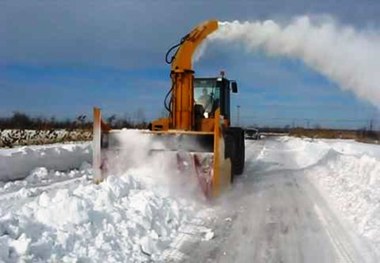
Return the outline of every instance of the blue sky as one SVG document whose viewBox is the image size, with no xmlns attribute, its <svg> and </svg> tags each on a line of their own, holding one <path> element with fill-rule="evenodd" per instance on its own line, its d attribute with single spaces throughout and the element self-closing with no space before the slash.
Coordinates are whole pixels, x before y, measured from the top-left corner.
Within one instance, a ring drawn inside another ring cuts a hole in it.
<svg viewBox="0 0 380 263">
<path fill-rule="evenodd" d="M 165 51 L 198 23 L 211 18 L 222 20 L 249 20 L 268 19 L 285 20 L 297 15 L 312 14 L 320 15 L 329 14 L 342 23 L 353 26 L 358 29 L 378 28 L 380 5 L 375 1 L 323 1 L 312 3 L 308 1 L 192 1 L 111 1 L 104 3 L 100 1 L 15 1 L 0 1 L 0 116 L 9 116 L 15 111 L 21 111 L 36 116 L 72 118 L 81 114 L 91 115 L 91 108 L 96 105 L 101 107 L 106 115 L 114 114 L 135 118 L 143 112 L 147 121 L 163 115 L 163 98 L 170 87 L 169 76 L 169 66 L 164 63 Z M 351 92 L 344 92 L 335 84 L 297 60 L 269 57 L 262 53 L 248 54 L 239 49 L 216 45 L 208 47 L 202 59 L 193 66 L 198 76 L 216 76 L 221 69 L 227 71 L 227 76 L 238 81 L 239 93 L 233 96 L 233 116 L 236 122 L 236 106 L 240 105 L 240 122 L 244 125 L 264 125 L 277 126 L 294 125 L 313 126 L 317 124 L 332 127 L 364 127 L 373 118 L 379 120 L 379 110 L 367 102 L 357 99 Z"/>
</svg>

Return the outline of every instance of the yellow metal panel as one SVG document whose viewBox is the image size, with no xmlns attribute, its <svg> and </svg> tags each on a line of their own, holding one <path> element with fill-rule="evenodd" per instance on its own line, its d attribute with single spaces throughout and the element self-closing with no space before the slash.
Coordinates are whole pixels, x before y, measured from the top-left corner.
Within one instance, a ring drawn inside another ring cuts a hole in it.
<svg viewBox="0 0 380 263">
<path fill-rule="evenodd" d="M 93 146 L 92 144 L 93 150 L 93 174 L 94 172 L 93 180 L 96 184 L 102 181 L 101 165 L 102 160 L 101 159 L 101 112 L 99 108 L 94 108 L 93 111 Z"/>
<path fill-rule="evenodd" d="M 205 118 L 201 120 L 201 130 L 204 131 L 210 131 L 214 132 L 215 128 L 214 129 L 215 123 L 215 119 L 213 118 Z"/>
<path fill-rule="evenodd" d="M 155 131 L 161 130 L 165 131 L 169 129 L 169 119 L 167 118 L 161 118 L 152 122 L 152 130 Z"/>
<path fill-rule="evenodd" d="M 154 134 L 163 134 L 174 135 L 178 134 L 178 135 L 182 134 L 186 135 L 212 135 L 214 134 L 213 130 L 212 132 L 202 131 L 195 131 L 177 130 L 168 130 L 166 131 L 143 131 L 143 133 Z"/>
<path fill-rule="evenodd" d="M 221 192 L 225 190 L 230 186 L 231 178 L 231 163 L 230 159 L 224 159 L 224 140 L 221 128 L 221 124 L 225 121 L 221 119 L 220 111 L 219 107 L 215 113 L 214 137 L 214 162 L 212 184 L 212 196 L 217 197 Z"/>
</svg>

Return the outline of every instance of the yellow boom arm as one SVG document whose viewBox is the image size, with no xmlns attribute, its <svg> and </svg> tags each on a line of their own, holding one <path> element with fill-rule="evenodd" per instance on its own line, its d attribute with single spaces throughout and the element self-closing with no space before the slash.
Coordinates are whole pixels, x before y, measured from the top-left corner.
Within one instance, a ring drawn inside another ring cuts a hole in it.
<svg viewBox="0 0 380 263">
<path fill-rule="evenodd" d="M 193 130 L 194 126 L 194 120 L 193 107 L 194 103 L 193 92 L 193 78 L 194 72 L 192 66 L 192 56 L 196 49 L 208 35 L 215 31 L 218 27 L 218 22 L 215 20 L 211 20 L 203 23 L 194 28 L 192 31 L 183 38 L 180 44 L 171 64 L 172 94 L 171 114 L 169 118 L 169 128 L 188 131 Z"/>
</svg>

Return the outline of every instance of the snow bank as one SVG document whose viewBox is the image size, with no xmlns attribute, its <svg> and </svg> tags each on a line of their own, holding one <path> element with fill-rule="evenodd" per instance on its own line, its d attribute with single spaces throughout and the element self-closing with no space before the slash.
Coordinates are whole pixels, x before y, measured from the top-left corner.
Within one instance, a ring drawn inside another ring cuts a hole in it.
<svg viewBox="0 0 380 263">
<path fill-rule="evenodd" d="M 91 162 L 91 144 L 89 143 L 78 144 L 78 143 L 72 144 L 57 144 L 41 146 L 28 146 L 11 149 L 0 149 L 0 181 L 7 181 L 11 180 L 22 179 L 29 175 L 30 171 L 38 167 L 44 167 L 48 169 L 61 170 L 67 170 L 77 168 L 79 168 L 83 162 Z"/>
<path fill-rule="evenodd" d="M 349 220 L 356 229 L 356 232 L 370 240 L 379 251 L 380 247 L 380 146 L 376 145 L 366 144 L 348 140 L 320 140 L 304 139 L 284 137 L 280 140 L 283 140 L 286 146 L 293 150 L 295 159 L 305 173 L 320 189 L 329 203 Z"/>
<path fill-rule="evenodd" d="M 255 170 L 261 172 L 290 170 L 301 175 L 306 176 L 311 179 L 318 188 L 328 203 L 332 206 L 332 210 L 339 211 L 353 226 L 358 234 L 366 238 L 375 246 L 378 251 L 380 248 L 380 146 L 371 144 L 360 143 L 350 140 L 297 138 L 284 136 L 276 139 L 281 142 L 283 147 L 279 150 L 278 143 L 267 142 L 261 151 L 257 159 Z"/>
<path fill-rule="evenodd" d="M 360 157 L 365 155 L 380 160 L 380 148 L 378 145 L 362 143 L 352 140 L 330 139 L 297 138 L 285 136 L 277 139 L 283 143 L 283 147 L 281 151 L 276 148 L 272 148 L 264 147 L 263 151 L 261 154 L 261 159 L 265 156 L 272 160 L 278 161 L 284 169 L 292 169 L 292 170 L 309 168 L 322 162 L 326 159 L 333 158 L 334 155 L 340 154 Z M 284 163 L 284 153 L 291 155 L 291 160 L 287 159 Z"/>
<path fill-rule="evenodd" d="M 326 140 L 321 140 L 321 143 L 325 143 L 329 145 L 331 148 L 340 153 L 347 155 L 353 155 L 359 157 L 363 155 L 370 156 L 368 157 L 373 157 L 380 160 L 380 146 L 375 144 L 370 144 L 357 142 L 353 140 L 343 140 L 339 139 L 333 140 L 324 139 Z"/>
<path fill-rule="evenodd" d="M 282 142 L 282 147 L 279 152 L 278 143 L 272 143 L 269 141 L 262 149 L 257 159 L 258 160 L 263 162 L 263 167 L 258 169 L 262 171 L 284 170 L 296 170 L 305 169 L 314 165 L 321 161 L 329 152 L 331 148 L 325 143 L 318 142 L 314 143 L 312 141 L 284 136 L 285 137 L 279 137 L 275 140 Z"/>
<path fill-rule="evenodd" d="M 370 240 L 380 250 L 380 160 L 364 154 L 361 156 L 337 154 L 331 158 L 326 159 L 324 163 L 316 166 L 305 172 L 309 177 L 317 183 L 332 203 L 334 207 L 344 214 L 356 228 L 356 232 Z"/>
<path fill-rule="evenodd" d="M 24 180 L 0 182 L 0 262 L 90 262 L 94 261 L 105 262 L 134 262 L 167 261 L 163 255 L 164 251 L 168 257 L 177 249 L 173 244 L 183 228 L 195 217 L 200 206 L 194 202 L 195 197 L 183 198 L 194 193 L 193 185 L 198 185 L 195 176 L 192 183 L 189 178 L 179 179 L 187 176 L 183 171 L 179 172 L 171 162 L 176 161 L 175 157 L 168 158 L 159 153 L 148 158 L 142 148 L 142 141 L 135 136 L 135 143 L 139 151 L 129 148 L 125 155 L 119 155 L 112 167 L 118 174 L 112 173 L 101 183 L 97 185 L 92 182 L 93 170 L 87 162 L 91 156 L 90 144 L 82 144 L 23 147 L 18 149 L 0 150 L 0 179 L 6 180 L 24 178 Z M 206 241 L 213 238 L 213 232 L 205 226 L 201 236 Z M 134 160 L 134 166 L 127 161 Z M 120 169 L 129 166 L 126 170 Z M 66 170 L 81 167 L 78 169 Z"/>
<path fill-rule="evenodd" d="M 130 173 L 123 176 L 110 176 L 102 183 L 98 185 L 87 182 L 51 192 L 44 192 L 36 197 L 31 197 L 28 202 L 19 207 L 13 207 L 9 210 L 0 210 L 0 261 L 43 261 L 73 262 L 82 261 L 125 262 L 142 262 L 159 259 L 161 252 L 168 247 L 177 234 L 179 228 L 187 218 L 189 206 L 167 196 L 163 196 L 147 188 Z"/>
<path fill-rule="evenodd" d="M 52 170 L 49 170 L 45 167 L 38 167 L 32 170 L 27 177 L 23 180 L 17 180 L 5 182 L 0 182 L 0 201 L 9 197 L 7 196 L 11 196 L 17 191 L 22 192 L 22 189 L 27 189 L 28 192 L 32 188 L 47 186 L 58 183 L 81 177 L 88 175 L 91 171 L 92 167 L 89 163 L 85 162 L 80 166 L 80 170 L 76 169 L 65 172 Z"/>
</svg>

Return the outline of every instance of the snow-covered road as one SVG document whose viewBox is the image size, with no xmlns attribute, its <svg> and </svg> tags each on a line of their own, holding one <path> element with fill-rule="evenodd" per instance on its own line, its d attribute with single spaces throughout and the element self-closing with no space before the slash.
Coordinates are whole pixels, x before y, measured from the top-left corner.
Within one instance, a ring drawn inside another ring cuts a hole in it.
<svg viewBox="0 0 380 263">
<path fill-rule="evenodd" d="M 213 222 L 215 237 L 206 244 L 194 245 L 191 258 L 193 262 L 350 262 L 380 262 L 373 241 L 357 231 L 354 222 L 350 222 L 349 218 L 341 211 L 336 206 L 331 195 L 323 190 L 330 190 L 318 182 L 318 175 L 314 176 L 313 172 L 322 166 L 327 167 L 326 162 L 334 162 L 338 166 L 340 160 L 334 159 L 331 152 L 332 148 L 336 155 L 341 148 L 342 142 L 335 142 L 335 149 L 330 145 L 335 141 L 326 141 L 305 142 L 299 139 L 277 138 L 258 141 L 246 141 L 247 168 L 243 176 L 237 180 L 233 190 L 218 203 L 218 214 Z M 336 174 L 324 172 L 323 177 L 336 177 Z M 341 197 L 349 196 L 350 192 L 340 192 Z M 372 231 L 379 233 L 379 225 L 375 225 Z M 355 217 L 365 216 L 357 213 Z M 368 218 L 371 222 L 377 218 Z M 380 169 L 378 161 L 376 169 Z M 376 208 L 379 213 L 378 202 Z M 350 171 L 355 174 L 355 169 Z"/>
<path fill-rule="evenodd" d="M 172 183 L 180 175 L 167 171 L 162 158 L 139 168 L 133 167 L 120 176 L 111 176 L 98 186 L 92 183 L 92 168 L 87 162 L 92 154 L 88 144 L 20 148 L 11 150 L 0 150 L 1 179 L 24 178 L 23 180 L 0 182 L 0 262 L 72 262 L 76 261 L 93 262 L 325 262 L 379 262 L 380 238 L 380 153 L 379 146 L 341 140 L 316 140 L 285 137 L 273 137 L 257 141 L 246 141 L 246 169 L 243 175 L 235 180 L 233 187 L 220 198 L 211 202 L 203 202 L 194 196 L 194 192 L 187 178 L 185 186 L 180 182 Z"/>
</svg>

